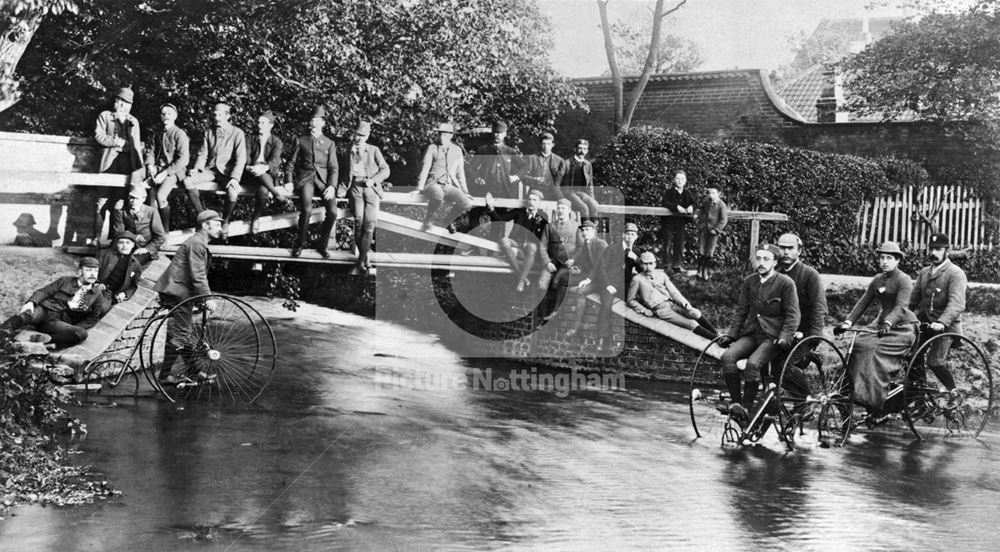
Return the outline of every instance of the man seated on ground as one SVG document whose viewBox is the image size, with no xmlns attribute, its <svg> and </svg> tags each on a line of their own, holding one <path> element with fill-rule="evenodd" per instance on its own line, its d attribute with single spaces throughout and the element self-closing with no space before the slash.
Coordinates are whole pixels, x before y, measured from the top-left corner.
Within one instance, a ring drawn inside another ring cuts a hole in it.
<svg viewBox="0 0 1000 552">
<path fill-rule="evenodd" d="M 283 145 L 282 141 L 271 133 L 276 118 L 269 110 L 258 116 L 257 132 L 247 138 L 247 162 L 241 182 L 255 192 L 255 200 L 250 225 L 250 234 L 256 234 L 259 230 L 259 218 L 262 213 L 268 196 L 272 196 L 274 201 L 288 207 L 294 207 L 283 188 L 277 183 L 281 181 L 282 171 L 281 162 Z"/>
<path fill-rule="evenodd" d="M 748 412 L 756 398 L 761 371 L 773 359 L 791 347 L 794 333 L 798 327 L 801 316 L 794 282 L 788 276 L 778 273 L 775 269 L 780 252 L 776 246 L 761 244 L 755 253 L 756 273 L 745 278 L 741 285 L 738 305 L 728 334 L 719 339 L 719 345 L 727 349 L 721 359 L 724 380 L 731 397 L 731 405 L 719 405 L 740 424 L 748 420 Z M 747 359 L 744 376 L 745 383 L 741 391 L 737 361 Z"/>
<path fill-rule="evenodd" d="M 465 174 L 464 152 L 462 148 L 452 142 L 455 129 L 451 123 L 443 123 L 434 130 L 438 133 L 438 143 L 427 146 L 417 183 L 417 193 L 423 195 L 427 201 L 427 208 L 422 227 L 426 231 L 432 227 L 435 215 L 443 203 L 447 202 L 451 204 L 451 208 L 445 218 L 448 231 L 452 233 L 457 231 L 456 220 L 470 208 L 471 202 Z"/>
<path fill-rule="evenodd" d="M 129 193 L 128 204 L 121 209 L 116 209 L 112 214 L 112 235 L 117 236 L 126 231 L 134 235 L 134 241 L 137 248 L 131 254 L 144 266 L 158 257 L 159 248 L 166 242 L 166 233 L 161 220 L 159 212 L 154 208 L 144 204 L 147 193 L 146 189 L 141 187 L 133 187 Z"/>
<path fill-rule="evenodd" d="M 76 344 L 86 339 L 88 335 L 87 330 L 95 325 L 110 307 L 96 283 L 99 269 L 99 260 L 92 257 L 85 257 L 79 262 L 77 275 L 62 277 L 34 292 L 18 313 L 0 324 L 0 330 L 15 332 L 29 325 L 50 336 L 52 342 L 58 346 L 67 346 Z"/>
<path fill-rule="evenodd" d="M 607 271 L 607 263 L 605 257 L 608 247 L 605 241 L 596 237 L 596 223 L 592 220 L 586 220 L 581 225 L 582 242 L 578 248 L 570 270 L 570 285 L 573 292 L 577 294 L 576 315 L 574 327 L 565 333 L 568 338 L 578 335 L 583 325 L 583 321 L 589 294 L 597 292 L 600 297 L 600 309 L 597 321 L 598 348 L 604 350 L 611 336 L 611 307 L 617 290 Z"/>
<path fill-rule="evenodd" d="M 142 273 L 142 267 L 135 254 L 135 250 L 137 236 L 126 230 L 118 233 L 110 247 L 101 249 L 99 255 L 100 264 L 98 273 L 97 284 L 101 289 L 109 306 L 128 300 L 135 292 Z"/>
<path fill-rule="evenodd" d="M 908 307 L 916 314 L 918 321 L 929 324 L 930 332 L 920 332 L 921 343 L 941 332 L 963 334 L 961 316 L 966 306 L 966 296 L 968 284 L 965 272 L 948 259 L 948 251 L 951 242 L 946 234 L 936 233 L 930 237 L 928 255 L 932 264 L 921 269 L 917 277 Z M 926 356 L 926 367 L 930 369 L 941 384 L 951 391 L 955 389 L 954 379 L 948 367 L 947 357 L 953 340 L 944 338 L 935 341 Z"/>
<path fill-rule="evenodd" d="M 699 309 L 694 308 L 675 286 L 665 272 L 656 268 L 656 257 L 651 251 L 641 253 L 640 262 L 643 271 L 632 279 L 626 298 L 627 305 L 640 314 L 649 317 L 656 317 L 686 329 L 692 330 L 695 334 L 711 340 L 718 336 L 717 330 L 703 315 Z"/>
<path fill-rule="evenodd" d="M 551 239 L 558 238 L 549 236 L 548 221 L 544 214 L 538 210 L 538 203 L 544 199 L 541 191 L 532 189 L 527 194 L 528 207 L 507 210 L 499 214 L 494 206 L 495 202 L 491 192 L 485 195 L 487 212 L 493 221 L 513 221 L 514 225 L 509 237 L 501 237 L 499 244 L 507 258 L 516 279 L 515 289 L 520 292 L 529 284 L 527 277 L 534 263 L 537 254 L 543 267 L 547 267 L 550 261 L 548 253 L 548 245 Z"/>
</svg>

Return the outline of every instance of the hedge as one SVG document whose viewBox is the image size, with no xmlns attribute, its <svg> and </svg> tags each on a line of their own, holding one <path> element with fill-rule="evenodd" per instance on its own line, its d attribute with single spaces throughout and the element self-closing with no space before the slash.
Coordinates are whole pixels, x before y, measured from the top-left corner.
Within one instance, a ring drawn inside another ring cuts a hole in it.
<svg viewBox="0 0 1000 552">
<path fill-rule="evenodd" d="M 888 157 L 874 158 L 822 153 L 768 144 L 724 141 L 712 142 L 693 138 L 683 131 L 653 127 L 636 127 L 618 136 L 594 161 L 595 180 L 604 186 L 617 187 L 630 205 L 661 205 L 662 194 L 672 183 L 675 169 L 685 170 L 689 188 L 700 198 L 705 197 L 705 186 L 709 183 L 722 186 L 724 199 L 731 209 L 773 211 L 788 214 L 789 222 L 761 224 L 761 241 L 773 240 L 782 232 L 795 232 L 803 239 L 805 259 L 822 272 L 868 275 L 876 272 L 871 247 L 857 245 L 856 238 L 859 211 L 864 202 L 877 196 L 895 193 L 908 186 L 922 186 L 928 184 L 928 174 L 921 166 L 911 161 Z M 735 266 L 748 258 L 749 222 L 732 223 L 717 252 L 716 262 Z M 996 281 L 999 254 L 981 253 L 967 263 L 973 280 Z M 656 251 L 661 251 L 659 217 L 635 217 L 643 236 L 643 244 Z M 687 238 L 687 263 L 693 263 L 696 250 L 696 233 L 691 223 Z M 919 267 L 920 260 L 910 256 L 901 268 L 913 272 Z"/>
</svg>

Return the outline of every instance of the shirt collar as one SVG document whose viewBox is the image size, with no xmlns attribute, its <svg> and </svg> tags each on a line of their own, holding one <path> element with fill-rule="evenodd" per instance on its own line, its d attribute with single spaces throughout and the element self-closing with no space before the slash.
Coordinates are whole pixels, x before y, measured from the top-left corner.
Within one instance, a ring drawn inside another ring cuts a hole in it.
<svg viewBox="0 0 1000 552">
<path fill-rule="evenodd" d="M 951 263 L 950 259 L 946 258 L 943 262 L 936 266 L 933 266 L 931 272 L 932 275 L 938 275 L 946 269 Z"/>
<path fill-rule="evenodd" d="M 772 270 L 769 276 L 765 277 L 762 278 L 758 275 L 760 282 L 761 285 L 765 284 L 773 278 L 777 271 Z"/>
<path fill-rule="evenodd" d="M 800 261 L 797 258 L 793 263 L 786 268 L 783 269 L 782 272 L 788 272 L 792 270 L 795 266 L 799 264 Z M 782 266 L 779 262 L 779 267 Z"/>
<path fill-rule="evenodd" d="M 93 284 L 85 285 L 82 280 L 82 279 L 78 278 L 77 285 L 81 288 L 88 291 L 92 288 Z"/>
</svg>

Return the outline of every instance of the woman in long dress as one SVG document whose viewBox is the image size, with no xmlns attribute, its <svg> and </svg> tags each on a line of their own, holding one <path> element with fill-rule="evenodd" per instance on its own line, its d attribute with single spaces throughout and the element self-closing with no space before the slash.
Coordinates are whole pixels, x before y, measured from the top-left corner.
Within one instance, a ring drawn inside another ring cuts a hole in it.
<svg viewBox="0 0 1000 552">
<path fill-rule="evenodd" d="M 897 268 L 904 255 L 897 243 L 886 241 L 875 251 L 881 271 L 870 283 L 865 293 L 854 307 L 844 322 L 834 332 L 839 334 L 852 327 L 874 301 L 878 304 L 880 311 L 872 326 L 878 333 L 862 333 L 857 336 L 848 365 L 848 372 L 852 382 L 855 402 L 868 408 L 872 412 L 880 411 L 886 399 L 891 378 L 903 368 L 902 359 L 912 347 L 916 339 L 916 317 L 908 306 L 914 283 L 909 276 Z"/>
</svg>

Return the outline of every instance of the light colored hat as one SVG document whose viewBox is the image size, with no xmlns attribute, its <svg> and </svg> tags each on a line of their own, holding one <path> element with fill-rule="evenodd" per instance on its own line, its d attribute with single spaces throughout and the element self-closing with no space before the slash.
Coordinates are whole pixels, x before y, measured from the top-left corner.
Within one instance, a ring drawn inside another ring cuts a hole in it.
<svg viewBox="0 0 1000 552">
<path fill-rule="evenodd" d="M 541 190 L 536 188 L 537 189 L 532 189 L 527 192 L 527 196 L 536 195 L 540 200 L 544 200 L 544 194 Z"/>
<path fill-rule="evenodd" d="M 259 117 L 268 119 L 272 124 L 275 123 L 276 119 L 273 113 L 269 110 L 260 114 Z"/>
<path fill-rule="evenodd" d="M 880 247 L 875 250 L 875 254 L 890 254 L 895 256 L 900 259 L 906 256 L 905 255 L 897 243 L 892 241 L 887 241 L 882 243 Z"/>
<path fill-rule="evenodd" d="M 801 240 L 796 234 L 792 233 L 785 233 L 780 236 L 777 241 L 777 246 L 794 246 L 796 245 L 801 246 Z"/>
<path fill-rule="evenodd" d="M 638 226 L 634 223 L 629 222 L 631 223 L 626 223 L 625 226 L 624 232 L 633 232 L 638 233 L 639 231 Z"/>
<path fill-rule="evenodd" d="M 129 197 L 140 199 L 146 199 L 147 195 L 146 187 L 142 186 L 132 186 L 129 193 Z"/>
<path fill-rule="evenodd" d="M 363 136 L 369 136 L 371 133 L 371 122 L 365 121 L 360 121 L 357 128 L 353 134 Z"/>
<path fill-rule="evenodd" d="M 455 126 L 451 123 L 443 123 L 438 125 L 438 127 L 433 130 L 434 132 L 451 133 L 455 133 Z"/>
<path fill-rule="evenodd" d="M 132 89 L 127 87 L 122 87 L 124 88 L 120 88 L 116 96 L 116 98 L 122 99 L 128 103 L 133 103 L 134 93 Z"/>
</svg>

